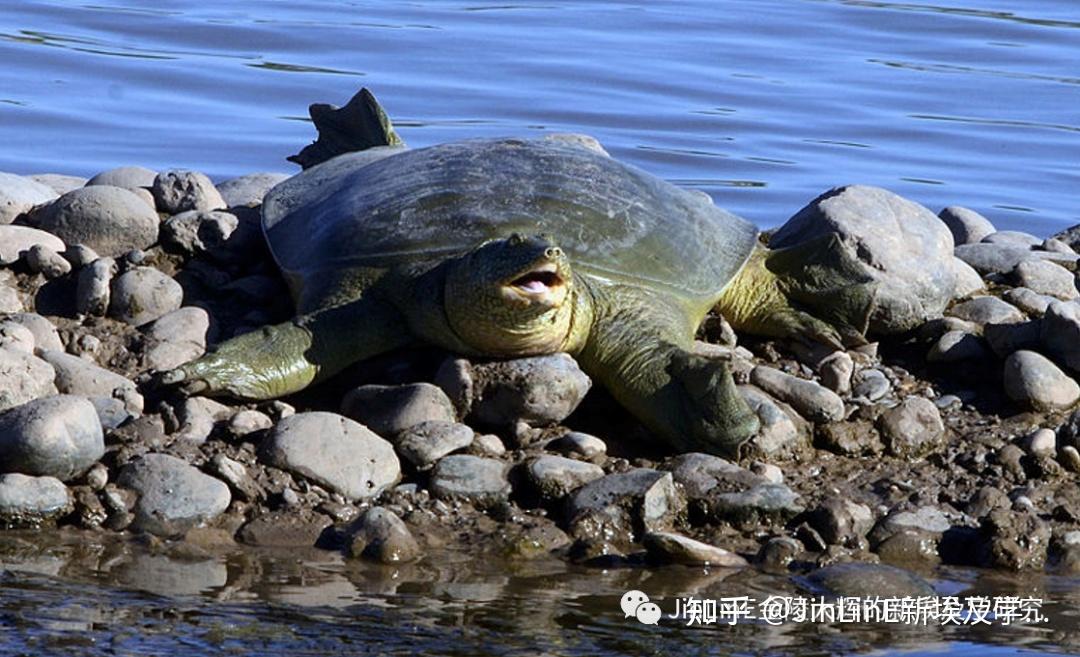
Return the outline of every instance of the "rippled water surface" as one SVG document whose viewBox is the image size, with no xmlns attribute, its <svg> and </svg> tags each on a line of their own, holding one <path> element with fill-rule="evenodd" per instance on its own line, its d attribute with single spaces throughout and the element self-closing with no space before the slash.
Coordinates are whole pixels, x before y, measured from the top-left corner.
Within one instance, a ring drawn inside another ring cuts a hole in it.
<svg viewBox="0 0 1080 657">
<path fill-rule="evenodd" d="M 705 190 L 721 205 L 766 226 L 778 224 L 832 185 L 856 182 L 884 186 L 931 207 L 966 204 L 1007 228 L 1046 234 L 1080 221 L 1080 67 L 1080 4 L 1071 0 L 958 0 L 945 4 L 851 0 L 666 0 L 662 2 L 260 2 L 0 0 L 0 171 L 89 174 L 118 165 L 198 168 L 219 179 L 260 170 L 293 171 L 285 159 L 314 137 L 305 110 L 310 102 L 344 103 L 361 85 L 374 89 L 412 146 L 470 137 L 562 131 L 591 132 L 615 155 L 675 182 Z M 282 557 L 236 554 L 179 558 L 135 550 L 7 536 L 0 566 L 15 569 L 0 580 L 0 654 L 219 654 L 558 655 L 896 654 L 1005 655 L 1077 652 L 1077 583 L 1072 579 L 935 572 L 938 588 L 1046 597 L 1053 604 L 1051 622 L 1041 627 L 932 630 L 884 627 L 791 626 L 688 629 L 669 623 L 647 628 L 621 618 L 616 601 L 631 585 L 668 600 L 677 595 L 788 590 L 787 579 L 683 570 L 581 570 L 549 561 L 521 566 L 472 563 L 467 555 L 437 555 L 416 566 L 391 570 L 343 563 L 325 554 Z"/>
<path fill-rule="evenodd" d="M 885 186 L 937 210 L 954 202 L 976 208 L 1001 226 L 1044 234 L 1080 222 L 1080 105 L 1076 97 L 1080 77 L 1080 5 L 1070 0 L 955 0 L 944 4 L 858 0 L 738 0 L 448 2 L 125 1 L 2 0 L 0 8 L 0 170 L 28 173 L 51 171 L 85 175 L 123 164 L 201 169 L 218 178 L 261 170 L 292 170 L 283 159 L 313 137 L 305 107 L 312 102 L 344 103 L 362 84 L 373 88 L 413 146 L 460 138 L 556 131 L 592 132 L 617 156 L 679 183 L 707 190 L 718 203 L 763 225 L 778 225 L 820 192 L 854 181 Z"/>
</svg>

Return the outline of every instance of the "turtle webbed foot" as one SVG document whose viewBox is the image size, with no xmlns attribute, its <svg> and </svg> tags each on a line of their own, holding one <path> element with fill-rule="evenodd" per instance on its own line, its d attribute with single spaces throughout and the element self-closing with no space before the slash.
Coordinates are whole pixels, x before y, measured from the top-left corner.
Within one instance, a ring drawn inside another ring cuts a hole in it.
<svg viewBox="0 0 1080 657">
<path fill-rule="evenodd" d="M 668 370 L 673 385 L 678 386 L 683 407 L 679 414 L 683 418 L 681 430 L 671 439 L 677 448 L 702 451 L 730 458 L 737 458 L 740 446 L 756 434 L 760 426 L 757 416 L 743 399 L 736 388 L 728 362 L 681 351 L 673 355 Z"/>
</svg>

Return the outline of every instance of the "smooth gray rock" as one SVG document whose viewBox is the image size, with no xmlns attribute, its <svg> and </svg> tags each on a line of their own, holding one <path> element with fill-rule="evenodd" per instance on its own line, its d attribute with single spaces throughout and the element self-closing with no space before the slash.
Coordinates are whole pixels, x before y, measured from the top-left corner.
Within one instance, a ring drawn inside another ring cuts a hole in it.
<svg viewBox="0 0 1080 657">
<path fill-rule="evenodd" d="M 88 265 L 100 257 L 93 249 L 85 245 L 79 244 L 70 245 L 64 250 L 62 254 L 71 264 L 74 269 L 80 269 Z"/>
<path fill-rule="evenodd" d="M 750 382 L 757 387 L 789 404 L 802 416 L 816 422 L 831 422 L 843 419 L 845 412 L 844 403 L 836 393 L 813 381 L 805 380 L 766 366 L 757 366 L 751 371 Z"/>
<path fill-rule="evenodd" d="M 760 426 L 757 434 L 751 440 L 747 448 L 753 450 L 760 458 L 774 458 L 791 457 L 803 451 L 809 447 L 808 433 L 805 429 L 805 424 L 795 411 L 786 405 L 776 401 L 760 390 L 751 386 L 738 386 L 739 393 L 759 418 Z"/>
<path fill-rule="evenodd" d="M 1075 372 L 1080 372 L 1080 305 L 1061 301 L 1054 301 L 1049 304 L 1046 312 L 1040 323 L 1040 342 L 1046 353 L 1059 363 Z"/>
<path fill-rule="evenodd" d="M 1044 456 L 1053 457 L 1057 451 L 1057 438 L 1056 434 L 1052 429 L 1044 428 L 1040 428 L 1024 437 L 1021 444 L 1028 453 L 1037 456 Z"/>
<path fill-rule="evenodd" d="M 40 357 L 51 365 L 55 371 L 55 385 L 59 391 L 66 394 L 117 399 L 123 401 L 128 411 L 134 414 L 139 414 L 143 411 L 144 400 L 135 383 L 123 376 L 115 373 L 77 356 L 59 351 L 39 350 Z"/>
<path fill-rule="evenodd" d="M 234 413 L 229 420 L 227 426 L 228 432 L 232 435 L 238 437 L 243 437 L 258 431 L 263 431 L 269 429 L 273 426 L 273 420 L 267 415 L 258 410 L 248 409 L 243 409 Z"/>
<path fill-rule="evenodd" d="M 891 453 L 902 458 L 914 459 L 922 457 L 942 446 L 944 435 L 944 427 L 938 408 L 929 400 L 921 397 L 914 396 L 904 399 L 899 405 L 883 412 L 878 421 L 878 428 L 885 443 Z"/>
<path fill-rule="evenodd" d="M 1076 251 L 1080 244 L 1080 225 L 1076 225 L 1058 232 L 1051 237 L 1066 244 Z"/>
<path fill-rule="evenodd" d="M 35 245 L 45 246 L 55 251 L 63 251 L 66 247 L 63 240 L 48 232 L 27 226 L 17 225 L 0 225 L 0 266 L 6 266 L 14 263 L 20 259 L 25 252 Z"/>
<path fill-rule="evenodd" d="M 33 272 L 42 274 L 47 280 L 57 278 L 70 272 L 72 268 L 71 263 L 62 256 L 56 250 L 41 244 L 35 244 L 28 249 L 23 256 L 28 268 Z"/>
<path fill-rule="evenodd" d="M 108 310 L 111 299 L 111 287 L 112 281 L 118 270 L 117 262 L 110 257 L 96 259 L 88 266 L 79 271 L 77 280 L 75 301 L 77 313 L 88 315 L 104 316 Z"/>
<path fill-rule="evenodd" d="M 362 500 L 374 498 L 399 481 L 401 476 L 400 463 L 391 444 L 363 426 L 341 415 L 324 412 L 305 412 L 295 414 L 280 421 L 263 441 L 261 448 L 261 458 L 267 463 L 309 478 L 351 500 Z"/>
<path fill-rule="evenodd" d="M 879 282 L 876 307 L 871 318 L 871 329 L 885 333 L 901 332 L 917 326 L 927 319 L 939 316 L 955 293 L 956 275 L 952 262 L 953 238 L 948 228 L 928 209 L 883 189 L 864 186 L 849 186 L 831 190 L 820 196 L 787 221 L 771 238 L 770 246 L 775 248 L 791 246 L 830 233 L 836 233 L 857 252 Z"/>
<path fill-rule="evenodd" d="M 177 214 L 167 219 L 161 226 L 161 242 L 164 247 L 172 252 L 180 253 L 190 256 L 221 249 L 238 227 L 239 219 L 233 214 L 222 211 L 198 211 L 192 210 Z"/>
<path fill-rule="evenodd" d="M 547 501 L 559 500 L 580 487 L 605 475 L 603 469 L 594 464 L 560 456 L 545 455 L 529 459 L 525 467 L 525 473 L 530 486 L 540 499 Z"/>
<path fill-rule="evenodd" d="M 6 283 L 0 281 L 0 313 L 13 313 L 22 312 L 25 308 L 20 295 L 13 287 L 9 287 Z"/>
<path fill-rule="evenodd" d="M 125 166 L 111 169 L 101 172 L 92 177 L 86 184 L 87 186 L 104 185 L 126 188 L 148 188 L 152 186 L 158 172 L 139 166 Z"/>
<path fill-rule="evenodd" d="M 186 306 L 166 314 L 144 327 L 144 333 L 147 339 L 147 346 L 145 356 L 146 363 L 152 370 L 163 371 L 172 369 L 204 354 L 210 332 L 210 316 L 202 307 Z"/>
<path fill-rule="evenodd" d="M 342 413 L 383 436 L 393 436 L 410 427 L 425 421 L 456 422 L 455 406 L 440 388 L 428 383 L 418 383 L 398 386 L 372 385 L 360 386 L 348 392 L 342 400 Z"/>
<path fill-rule="evenodd" d="M 927 362 L 953 363 L 957 362 L 983 359 L 989 356 L 989 352 L 982 338 L 962 331 L 949 331 L 942 336 L 931 348 L 927 355 Z"/>
<path fill-rule="evenodd" d="M 0 224 L 10 224 L 18 217 L 37 206 L 48 202 L 56 198 L 57 194 L 52 188 L 26 177 L 0 171 Z"/>
<path fill-rule="evenodd" d="M 812 572 L 804 578 L 817 591 L 839 596 L 871 598 L 910 597 L 915 598 L 934 595 L 935 591 L 931 585 L 919 576 L 906 570 L 889 565 L 853 562 L 833 564 Z"/>
<path fill-rule="evenodd" d="M 1064 241 L 1053 237 L 1049 237 L 1042 241 L 1041 247 L 1043 250 L 1052 252 L 1068 254 L 1072 255 L 1077 254 L 1077 251 Z"/>
<path fill-rule="evenodd" d="M 1045 294 L 1039 294 L 1032 290 L 1025 287 L 1016 287 L 1005 291 L 1002 296 L 1003 300 L 1015 306 L 1030 316 L 1035 317 L 1040 317 L 1044 315 L 1051 301 L 1055 298 Z"/>
<path fill-rule="evenodd" d="M 183 301 L 183 289 L 175 280 L 153 267 L 134 267 L 112 280 L 109 311 L 110 316 L 133 326 L 142 326 L 180 308 Z"/>
<path fill-rule="evenodd" d="M 425 470 L 434 465 L 436 461 L 453 452 L 467 448 L 474 440 L 474 431 L 467 425 L 455 422 L 437 421 L 425 421 L 412 426 L 398 434 L 394 442 L 397 453 L 419 470 Z"/>
<path fill-rule="evenodd" d="M 32 220 L 33 226 L 54 234 L 67 244 L 84 244 L 103 256 L 117 257 L 133 249 L 146 249 L 157 241 L 159 220 L 155 212 L 136 194 L 126 189 L 105 185 L 80 188 L 67 193 L 34 214 Z"/>
<path fill-rule="evenodd" d="M 104 455 L 105 449 L 102 427 L 95 407 L 86 398 L 69 395 L 57 395 L 33 400 L 0 414 L 0 471 L 52 477 L 65 481 L 72 479 L 83 473 Z"/>
<path fill-rule="evenodd" d="M 467 449 L 468 453 L 478 456 L 499 458 L 505 455 L 507 451 L 505 446 L 500 438 L 494 434 L 475 434 L 473 441 Z"/>
<path fill-rule="evenodd" d="M 980 241 L 984 243 L 1013 245 L 1020 246 L 1031 249 L 1040 245 L 1043 239 L 1029 233 L 1021 231 L 1016 231 L 1006 230 L 1004 231 L 996 231 L 986 236 Z"/>
<path fill-rule="evenodd" d="M 25 326 L 9 319 L 0 320 L 0 348 L 9 348 L 29 354 L 33 354 L 35 347 L 35 339 L 33 333 Z"/>
<path fill-rule="evenodd" d="M 688 498 L 692 500 L 703 497 L 716 487 L 727 490 L 738 489 L 746 489 L 760 484 L 769 483 L 766 479 L 727 460 L 713 455 L 691 452 L 674 457 L 666 461 L 662 467 L 672 472 L 674 481 L 682 485 Z"/>
<path fill-rule="evenodd" d="M 39 183 L 48 187 L 54 191 L 58 196 L 83 186 L 88 182 L 84 177 L 52 173 L 44 173 L 42 174 L 34 174 L 27 177 L 35 182 Z"/>
<path fill-rule="evenodd" d="M 980 242 L 985 237 L 997 231 L 990 221 L 980 214 L 970 209 L 959 206 L 950 206 L 943 209 L 937 216 L 946 224 L 953 236 L 955 246 Z"/>
<path fill-rule="evenodd" d="M 0 411 L 21 405 L 38 398 L 57 394 L 57 389 L 54 383 L 56 373 L 50 364 L 32 354 L 9 348 L 2 348 L 0 352 Z"/>
<path fill-rule="evenodd" d="M 606 443 L 598 437 L 581 432 L 571 431 L 550 442 L 546 448 L 557 451 L 565 455 L 570 454 L 580 456 L 587 459 L 599 458 L 606 454 L 607 450 Z"/>
<path fill-rule="evenodd" d="M 1067 269 L 1052 262 L 1041 260 L 1021 261 L 1011 273 L 1011 278 L 1014 285 L 1028 288 L 1039 294 L 1049 295 L 1064 300 L 1070 300 L 1080 297 L 1080 292 L 1077 288 L 1075 274 Z"/>
<path fill-rule="evenodd" d="M 512 487 L 507 478 L 509 467 L 505 462 L 494 459 L 469 455 L 449 455 L 440 460 L 433 469 L 430 480 L 429 488 L 434 496 L 446 500 L 463 500 L 482 506 L 504 502 L 509 496 Z"/>
<path fill-rule="evenodd" d="M 1022 322 L 1026 319 L 1025 315 L 1018 309 L 1010 304 L 994 296 L 979 296 L 953 306 L 948 312 L 951 316 L 981 324 L 988 324 L 993 323 L 998 324 Z"/>
<path fill-rule="evenodd" d="M 167 214 L 172 215 L 191 210 L 200 211 L 223 210 L 228 206 L 221 195 L 207 176 L 201 172 L 182 170 L 172 170 L 158 173 L 152 184 L 152 192 L 158 209 Z"/>
<path fill-rule="evenodd" d="M 264 196 L 273 186 L 291 177 L 289 174 L 269 172 L 257 172 L 234 178 L 218 183 L 216 187 L 228 207 L 253 207 L 261 205 Z"/>
<path fill-rule="evenodd" d="M 208 475 L 181 459 L 166 454 L 150 453 L 136 458 L 121 469 L 117 482 L 121 486 L 132 490 L 139 495 L 133 511 L 134 517 L 132 525 L 135 529 L 166 537 L 176 536 L 219 515 L 226 510 L 231 501 L 231 494 L 228 487 L 223 481 Z"/>
<path fill-rule="evenodd" d="M 954 293 L 954 298 L 961 299 L 985 291 L 986 287 L 985 283 L 979 273 L 970 265 L 954 255 L 953 260 L 953 265 L 956 276 L 956 287 Z"/>
<path fill-rule="evenodd" d="M 1080 385 L 1064 373 L 1051 361 L 1037 352 L 1022 350 L 1010 354 L 1005 360 L 1003 374 L 1004 388 L 1010 399 L 1038 410 L 1055 410 L 1069 408 L 1080 399 Z"/>
<path fill-rule="evenodd" d="M 18 323 L 27 328 L 33 334 L 35 347 L 39 349 L 50 349 L 63 350 L 64 347 L 56 328 L 51 321 L 44 317 L 35 313 L 13 313 L 5 316 L 4 320 Z"/>
<path fill-rule="evenodd" d="M 748 563 L 744 558 L 735 553 L 679 534 L 667 532 L 650 532 L 643 535 L 642 542 L 650 557 L 658 561 L 693 566 L 736 568 L 748 567 Z"/>
<path fill-rule="evenodd" d="M 667 531 L 672 527 L 676 519 L 685 507 L 685 501 L 676 489 L 672 473 L 645 468 L 638 468 L 621 473 L 609 474 L 580 487 L 567 498 L 567 517 L 572 524 L 576 518 L 593 513 L 599 513 L 628 516 L 635 527 L 639 527 L 646 531 Z"/>
<path fill-rule="evenodd" d="M 47 476 L 35 477 L 19 473 L 0 474 L 0 527 L 35 527 L 66 515 L 73 509 L 73 503 L 70 493 L 64 484 L 56 478 Z"/>
<path fill-rule="evenodd" d="M 975 243 L 957 246 L 954 251 L 955 255 L 973 268 L 980 274 L 984 276 L 994 273 L 1006 274 L 1012 271 L 1021 261 L 1037 258 L 1036 254 L 1026 247 L 1004 244 Z"/>
<path fill-rule="evenodd" d="M 903 510 L 891 512 L 879 521 L 873 532 L 873 542 L 880 542 L 893 535 L 904 532 L 919 532 L 926 533 L 938 538 L 952 527 L 952 523 L 940 509 L 932 506 L 923 506 L 913 510 Z"/>
<path fill-rule="evenodd" d="M 227 406 L 208 397 L 187 397 L 177 410 L 177 419 L 181 426 L 175 438 L 197 444 L 203 443 L 211 434 L 217 422 L 223 421 L 231 415 L 232 410 Z"/>
<path fill-rule="evenodd" d="M 818 371 L 822 384 L 839 395 L 845 395 L 850 393 L 854 367 L 854 361 L 848 353 L 843 351 L 836 351 L 818 364 Z"/>
<path fill-rule="evenodd" d="M 394 512 L 382 507 L 373 507 L 367 511 L 348 528 L 347 533 L 351 535 L 349 541 L 349 555 L 354 558 L 362 557 L 379 563 L 388 564 L 404 563 L 414 561 L 422 555 L 422 549 L 404 522 Z"/>
<path fill-rule="evenodd" d="M 984 339 L 993 351 L 999 358 L 1003 358 L 1018 350 L 1024 349 L 1031 350 L 1039 348 L 1042 321 L 1038 320 L 1006 324 L 990 324 L 985 326 L 983 332 Z"/>
<path fill-rule="evenodd" d="M 809 513 L 809 522 L 828 545 L 846 545 L 857 546 L 874 526 L 874 516 L 870 508 L 863 504 L 839 496 L 831 496 L 824 499 L 819 506 Z"/>
</svg>

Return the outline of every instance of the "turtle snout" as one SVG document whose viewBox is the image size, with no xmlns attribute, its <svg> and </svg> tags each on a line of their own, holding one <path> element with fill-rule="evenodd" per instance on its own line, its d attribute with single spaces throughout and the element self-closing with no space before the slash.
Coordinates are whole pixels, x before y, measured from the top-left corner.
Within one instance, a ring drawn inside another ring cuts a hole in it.
<svg viewBox="0 0 1080 657">
<path fill-rule="evenodd" d="M 563 251 L 558 247 L 550 247 L 545 250 L 544 255 L 549 259 L 553 260 L 559 258 L 563 257 Z"/>
</svg>

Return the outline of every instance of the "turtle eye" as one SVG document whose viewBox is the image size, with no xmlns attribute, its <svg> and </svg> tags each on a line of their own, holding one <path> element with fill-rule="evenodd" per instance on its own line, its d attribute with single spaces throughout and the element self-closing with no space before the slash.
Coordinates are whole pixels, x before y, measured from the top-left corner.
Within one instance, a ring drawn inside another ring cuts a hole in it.
<svg viewBox="0 0 1080 657">
<path fill-rule="evenodd" d="M 512 246 L 520 246 L 524 241 L 524 237 L 518 233 L 514 233 L 509 236 L 508 243 Z"/>
</svg>

